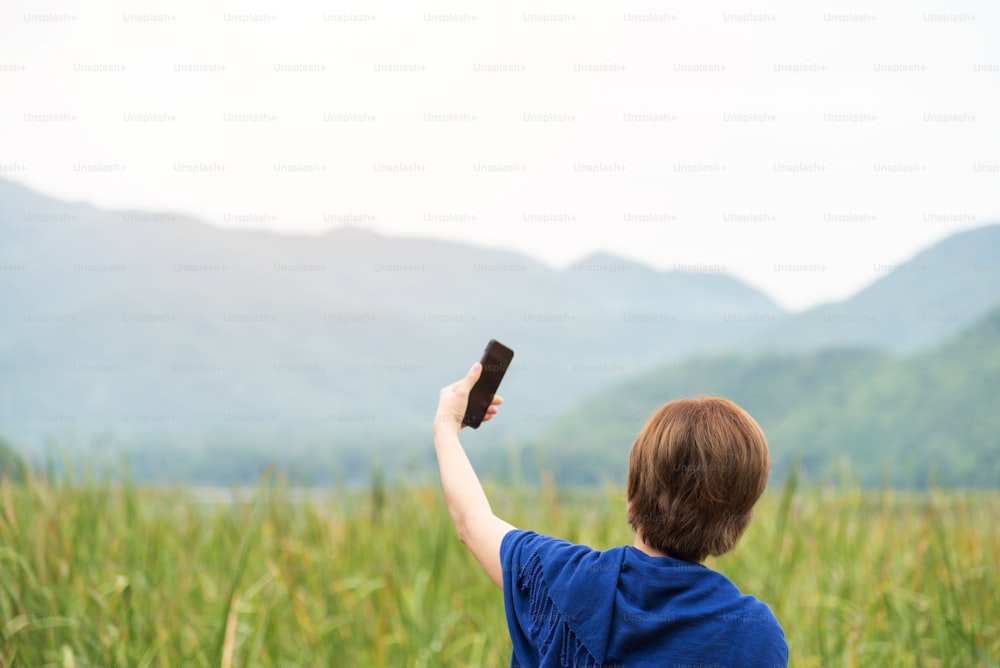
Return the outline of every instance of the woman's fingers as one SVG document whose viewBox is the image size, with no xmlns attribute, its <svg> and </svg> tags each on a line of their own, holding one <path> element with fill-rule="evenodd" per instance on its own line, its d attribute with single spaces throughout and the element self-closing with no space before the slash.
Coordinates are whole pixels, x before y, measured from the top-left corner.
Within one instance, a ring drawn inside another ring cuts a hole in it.
<svg viewBox="0 0 1000 668">
<path fill-rule="evenodd" d="M 487 410 L 484 416 L 483 421 L 487 421 L 497 414 L 498 410 L 497 403 L 493 403 Z"/>
</svg>

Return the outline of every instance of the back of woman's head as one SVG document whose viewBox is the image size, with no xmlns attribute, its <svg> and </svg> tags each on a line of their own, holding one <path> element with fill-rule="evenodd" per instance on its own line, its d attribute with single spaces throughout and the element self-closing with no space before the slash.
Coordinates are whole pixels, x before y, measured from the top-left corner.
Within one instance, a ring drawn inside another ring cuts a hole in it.
<svg viewBox="0 0 1000 668">
<path fill-rule="evenodd" d="M 768 447 L 764 432 L 749 414 L 731 401 L 718 397 L 699 397 L 671 401 L 654 412 L 635 441 L 630 452 L 627 489 L 629 522 L 647 545 L 670 556 L 699 563 L 709 555 L 719 556 L 733 549 L 750 521 L 753 507 L 766 487 L 770 464 Z"/>
</svg>

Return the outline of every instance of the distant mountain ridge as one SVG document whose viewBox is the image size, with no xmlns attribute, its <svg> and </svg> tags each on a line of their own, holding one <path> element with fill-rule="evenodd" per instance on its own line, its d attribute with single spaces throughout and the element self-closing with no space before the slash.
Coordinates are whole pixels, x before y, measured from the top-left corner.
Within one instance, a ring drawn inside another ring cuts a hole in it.
<svg viewBox="0 0 1000 668">
<path fill-rule="evenodd" d="M 980 318 L 1000 302 L 1000 224 L 956 233 L 897 266 L 873 265 L 873 270 L 885 275 L 843 302 L 825 304 L 791 315 L 759 335 L 757 343 L 760 347 L 773 350 L 810 350 L 832 345 L 870 345 L 901 352 L 912 352 L 936 343 Z"/>
<path fill-rule="evenodd" d="M 250 230 L 222 230 L 178 214 L 106 210 L 47 198 L 6 180 L 0 182 L 0 282 L 0 305 L 13 316 L 0 333 L 0 361 L 5 395 L 0 396 L 0 433 L 33 445 L 48 437 L 89 440 L 97 433 L 112 442 L 181 440 L 206 449 L 219 442 L 243 442 L 263 449 L 286 443 L 370 453 L 393 443 L 423 441 L 439 388 L 465 371 L 490 337 L 509 343 L 518 354 L 504 391 L 553 415 L 586 393 L 662 359 L 735 344 L 752 328 L 715 327 L 729 312 L 750 310 L 781 318 L 785 314 L 770 298 L 730 277 L 657 271 L 620 259 L 597 255 L 559 271 L 518 253 L 426 239 L 392 238 L 348 226 L 314 237 Z M 494 433 L 525 434 L 539 425 L 514 421 Z"/>
<path fill-rule="evenodd" d="M 178 213 L 114 211 L 49 198 L 0 178 L 0 308 L 7 316 L 0 332 L 0 434 L 32 449 L 50 437 L 75 448 L 98 441 L 139 452 L 154 471 L 195 466 L 215 471 L 222 451 L 238 453 L 227 459 L 262 463 L 301 452 L 349 472 L 363 469 L 372 456 L 398 461 L 401 452 L 422 451 L 439 387 L 465 372 L 490 337 L 514 347 L 515 361 L 502 389 L 509 402 L 532 408 L 489 428 L 495 444 L 521 443 L 554 422 L 581 399 L 657 365 L 695 355 L 833 345 L 855 340 L 893 350 L 932 345 L 978 317 L 986 301 L 1000 302 L 988 272 L 951 272 L 954 280 L 940 281 L 930 269 L 896 278 L 893 271 L 857 296 L 880 317 L 843 328 L 825 326 L 823 307 L 789 317 L 767 296 L 726 274 L 662 272 L 606 254 L 595 254 L 558 271 L 520 253 L 426 239 L 386 237 L 363 229 L 342 226 L 319 236 L 287 235 L 261 230 L 222 230 Z M 976 261 L 988 267 L 1000 262 L 996 226 L 959 234 L 960 250 L 947 240 L 918 256 L 927 267 L 949 266 L 933 258 L 976 246 Z M 897 309 L 928 309 L 918 300 L 963 303 L 968 321 L 928 322 L 921 332 L 894 325 Z M 898 280 L 936 282 L 939 289 L 896 288 Z M 219 475 L 244 476 L 249 463 Z M 183 442 L 186 458 L 171 459 L 173 451 Z"/>
</svg>

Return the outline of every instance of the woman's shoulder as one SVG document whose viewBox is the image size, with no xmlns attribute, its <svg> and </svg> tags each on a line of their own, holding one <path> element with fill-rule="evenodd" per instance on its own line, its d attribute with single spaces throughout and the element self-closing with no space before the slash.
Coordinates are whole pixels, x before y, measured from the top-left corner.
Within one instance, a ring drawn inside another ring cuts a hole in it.
<svg viewBox="0 0 1000 668">
<path fill-rule="evenodd" d="M 586 655 L 595 661 L 583 661 L 580 665 L 602 662 L 608 638 L 617 585 L 624 556 L 624 546 L 600 551 L 590 546 L 530 531 L 516 530 L 508 532 L 501 544 L 505 598 L 509 628 L 523 630 L 525 642 L 537 643 L 538 650 L 545 655 L 555 638 L 561 638 L 559 655 L 580 656 Z M 522 638 L 520 632 L 512 632 L 512 638 Z"/>
<path fill-rule="evenodd" d="M 557 537 L 529 530 L 513 529 L 505 535 L 501 543 L 501 560 L 506 561 L 513 559 L 521 563 L 535 558 L 547 566 L 546 571 L 554 567 L 571 565 L 574 569 L 586 572 L 588 568 L 595 569 L 598 565 L 610 567 L 610 564 L 617 564 L 613 570 L 620 570 L 625 554 L 626 546 L 617 546 L 602 551 L 586 544 L 576 543 Z"/>
</svg>

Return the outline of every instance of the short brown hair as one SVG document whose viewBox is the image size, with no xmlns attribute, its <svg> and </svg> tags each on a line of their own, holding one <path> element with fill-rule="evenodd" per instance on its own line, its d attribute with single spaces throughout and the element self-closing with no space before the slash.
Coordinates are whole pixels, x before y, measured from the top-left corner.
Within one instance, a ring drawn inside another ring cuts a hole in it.
<svg viewBox="0 0 1000 668">
<path fill-rule="evenodd" d="M 651 548 L 676 558 L 696 562 L 731 551 L 748 525 L 752 515 L 752 508 L 766 487 L 770 465 L 768 445 L 762 429 L 748 413 L 733 402 L 720 397 L 707 396 L 670 401 L 653 413 L 636 439 L 630 452 L 627 489 L 629 522 Z"/>
</svg>

